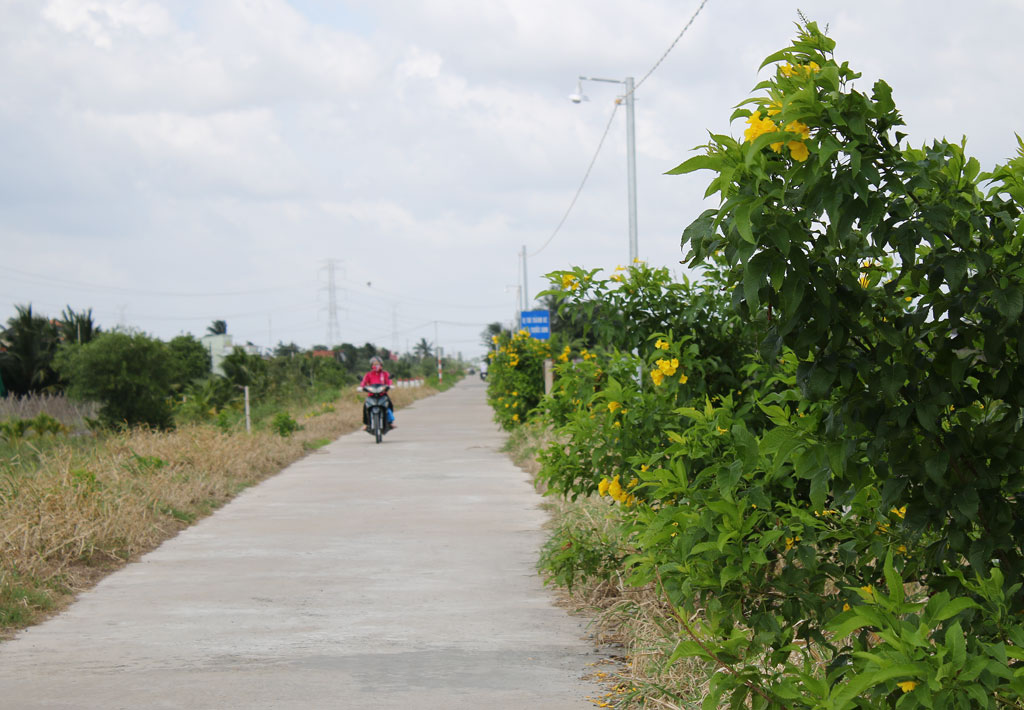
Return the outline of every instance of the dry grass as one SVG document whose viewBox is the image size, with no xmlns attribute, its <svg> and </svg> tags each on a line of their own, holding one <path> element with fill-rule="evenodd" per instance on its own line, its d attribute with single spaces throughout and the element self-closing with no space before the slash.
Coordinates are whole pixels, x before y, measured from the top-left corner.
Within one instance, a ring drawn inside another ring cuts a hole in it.
<svg viewBox="0 0 1024 710">
<path fill-rule="evenodd" d="M 0 399 L 0 421 L 13 418 L 20 419 L 31 419 L 43 412 L 59 420 L 70 432 L 81 433 L 88 431 L 86 419 L 98 417 L 99 405 L 92 403 L 75 403 L 62 394 L 54 395 L 48 394 L 30 395 L 21 397 L 8 396 Z"/>
<path fill-rule="evenodd" d="M 61 608 L 74 596 L 117 567 L 160 544 L 186 526 L 215 510 L 247 487 L 281 470 L 311 449 L 361 426 L 361 399 L 347 395 L 334 404 L 334 412 L 312 407 L 292 414 L 304 427 L 287 439 L 267 431 L 225 433 L 210 425 L 190 425 L 166 432 L 136 430 L 93 437 L 62 437 L 20 441 L 7 448 L 12 454 L 0 459 L 0 636 L 39 620 L 48 612 Z M 396 409 L 435 392 L 426 387 L 395 390 L 393 397 Z"/>
</svg>

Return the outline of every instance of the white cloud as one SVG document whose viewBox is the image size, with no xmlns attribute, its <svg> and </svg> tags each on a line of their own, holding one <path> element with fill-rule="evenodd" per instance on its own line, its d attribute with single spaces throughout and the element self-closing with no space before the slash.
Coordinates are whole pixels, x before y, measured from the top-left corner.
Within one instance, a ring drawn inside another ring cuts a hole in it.
<svg viewBox="0 0 1024 710">
<path fill-rule="evenodd" d="M 102 306 L 105 319 L 131 299 L 140 326 L 164 334 L 205 326 L 217 313 L 258 313 L 231 321 L 241 339 L 266 339 L 266 312 L 273 311 L 275 337 L 307 343 L 320 338 L 317 271 L 327 256 L 345 260 L 351 281 L 392 293 L 405 320 L 509 319 L 518 249 L 536 250 L 550 234 L 576 189 L 621 87 L 588 82 L 590 102 L 574 106 L 566 100 L 580 74 L 617 79 L 645 74 L 696 8 L 699 1 L 638 0 L 627 7 L 616 0 L 434 0 L 430 2 L 339 0 L 12 0 L 0 8 L 0 101 L 0 234 L 7 263 L 76 280 L 138 288 L 137 296 L 10 282 L 0 288 L 0 321 L 15 301 Z M 936 12 L 932 2 L 867 0 L 855 5 L 809 0 L 799 5 L 811 18 L 830 25 L 841 58 L 865 73 L 861 91 L 881 76 L 891 83 L 915 141 L 967 133 L 971 149 L 990 163 L 1013 152 L 1022 99 L 1012 88 L 1024 51 L 1014 35 L 1024 11 L 1009 0 L 985 0 Z M 665 177 L 710 131 L 739 133 L 727 117 L 757 82 L 760 59 L 790 41 L 797 7 L 752 5 L 744 0 L 711 0 L 681 43 L 636 94 L 640 251 L 652 263 L 678 266 L 680 231 L 701 211 L 707 175 Z M 541 273 L 571 264 L 613 266 L 626 260 L 625 113 L 620 109 L 587 186 L 560 235 L 530 263 L 531 293 L 541 289 Z M 296 332 L 290 336 L 279 294 L 253 297 L 243 304 L 207 299 L 209 318 L 196 324 L 172 319 L 195 303 L 144 295 L 149 291 L 244 289 L 252 284 L 305 284 L 291 296 L 310 308 L 295 310 Z M 440 311 L 426 303 L 509 303 L 508 308 Z M 370 324 L 351 338 L 373 336 Z"/>
<path fill-rule="evenodd" d="M 50 0 L 43 11 L 43 17 L 65 33 L 82 35 L 97 47 L 108 50 L 113 47 L 114 38 L 122 34 L 136 33 L 147 38 L 167 32 L 173 27 L 166 9 L 155 2 L 132 0 Z"/>
</svg>

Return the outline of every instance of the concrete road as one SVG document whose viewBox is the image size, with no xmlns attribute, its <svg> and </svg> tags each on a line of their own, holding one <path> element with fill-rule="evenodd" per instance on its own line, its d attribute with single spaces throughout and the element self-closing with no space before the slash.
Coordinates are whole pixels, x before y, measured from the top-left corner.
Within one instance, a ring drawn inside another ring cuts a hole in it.
<svg viewBox="0 0 1024 710">
<path fill-rule="evenodd" d="M 293 465 L 84 594 L 68 611 L 0 646 L 0 709 L 17 710 L 36 708 L 79 710 L 128 708 L 275 709 L 352 708 L 478 710 L 594 707 L 584 699 L 600 689 L 581 678 L 600 657 L 587 640 L 583 623 L 560 610 L 533 571 L 544 517 L 527 477 L 498 451 L 503 439 L 491 419 L 479 378 L 398 412 L 398 428 L 377 445 L 363 432 L 348 435 Z"/>
</svg>

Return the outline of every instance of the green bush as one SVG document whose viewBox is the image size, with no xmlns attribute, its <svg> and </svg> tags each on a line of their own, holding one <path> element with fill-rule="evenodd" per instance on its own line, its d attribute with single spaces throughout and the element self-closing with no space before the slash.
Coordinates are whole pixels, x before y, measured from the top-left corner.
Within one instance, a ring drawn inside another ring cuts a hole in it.
<svg viewBox="0 0 1024 710">
<path fill-rule="evenodd" d="M 286 412 L 280 412 L 272 419 L 271 427 L 276 433 L 283 437 L 288 437 L 297 430 L 301 428 L 299 424 L 293 419 L 291 415 Z"/>
<path fill-rule="evenodd" d="M 715 265 L 705 312 L 683 287 L 662 288 L 675 305 L 628 284 L 636 265 L 611 284 L 580 268 L 553 275 L 562 307 L 584 309 L 600 347 L 598 359 L 559 365 L 557 390 L 541 406 L 558 442 L 544 455 L 541 477 L 556 495 L 596 494 L 615 507 L 633 554 L 623 562 L 634 585 L 654 584 L 677 609 L 683 632 L 669 639 L 669 664 L 687 655 L 708 661 L 710 686 L 702 707 L 804 708 L 1017 708 L 1024 699 L 1024 383 L 1024 268 L 1020 257 L 1024 241 L 1024 141 L 1017 158 L 985 175 L 961 146 L 940 141 L 921 149 L 901 148 L 900 119 L 887 84 L 876 81 L 869 96 L 852 88 L 857 74 L 833 57 L 834 44 L 811 23 L 803 27 L 795 43 L 765 60 L 774 70 L 735 116 L 749 125 L 742 141 L 715 132 L 706 150 L 672 172 L 714 171 L 709 194 L 721 193 L 722 207 L 703 214 L 683 232 L 692 267 Z M 561 577 L 603 573 L 593 563 L 592 546 L 581 545 L 579 559 L 568 559 L 572 544 L 556 555 Z"/>
<path fill-rule="evenodd" d="M 535 408 L 544 394 L 544 361 L 550 357 L 550 348 L 546 342 L 532 338 L 526 329 L 510 337 L 506 334 L 494 335 L 495 350 L 489 354 L 490 364 L 488 371 L 488 400 L 495 412 L 495 420 L 507 431 L 524 422 L 529 412 Z"/>
<path fill-rule="evenodd" d="M 80 345 L 63 345 L 55 358 L 55 366 L 62 377 L 69 383 L 68 394 L 76 399 L 101 403 L 100 419 L 105 425 L 114 427 L 144 425 L 160 428 L 172 427 L 171 409 L 169 395 L 175 372 L 174 360 L 167 346 L 159 340 L 141 333 L 109 332 L 98 335 L 90 342 Z"/>
</svg>

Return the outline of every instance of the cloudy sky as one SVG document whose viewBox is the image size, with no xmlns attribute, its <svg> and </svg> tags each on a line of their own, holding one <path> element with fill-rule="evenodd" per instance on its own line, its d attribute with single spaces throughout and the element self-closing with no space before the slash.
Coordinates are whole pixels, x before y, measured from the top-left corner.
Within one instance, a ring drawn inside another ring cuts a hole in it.
<svg viewBox="0 0 1024 710">
<path fill-rule="evenodd" d="M 512 320 L 520 278 L 519 251 L 526 246 L 529 295 L 544 289 L 543 273 L 573 265 L 611 268 L 628 260 L 624 110 L 619 110 L 589 180 L 562 230 L 544 246 L 570 203 L 622 90 L 616 84 L 585 82 L 586 103 L 570 103 L 578 74 L 616 79 L 646 75 L 698 8 L 698 0 L 0 0 L 0 322 L 21 303 L 54 317 L 65 307 L 92 308 L 101 327 L 130 326 L 167 339 L 185 331 L 201 335 L 213 319 L 225 319 L 236 342 L 318 344 L 329 336 L 329 279 L 333 266 L 339 340 L 405 349 L 436 332 L 447 353 L 480 354 L 479 333 L 487 322 Z M 742 134 L 742 123 L 728 124 L 728 115 L 757 82 L 760 59 L 791 41 L 799 8 L 837 40 L 837 57 L 865 74 L 860 89 L 885 77 L 907 122 L 912 142 L 969 136 L 968 150 L 987 168 L 1013 155 L 1024 109 L 1019 70 L 1024 64 L 1024 4 L 1015 0 L 753 3 L 746 0 L 708 0 L 694 24 L 635 95 L 640 258 L 680 270 L 679 233 L 702 209 L 707 176 L 664 177 L 713 131 Z"/>
</svg>

